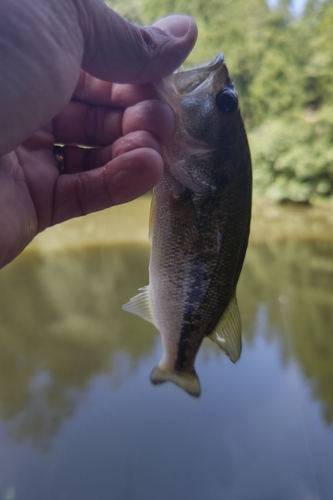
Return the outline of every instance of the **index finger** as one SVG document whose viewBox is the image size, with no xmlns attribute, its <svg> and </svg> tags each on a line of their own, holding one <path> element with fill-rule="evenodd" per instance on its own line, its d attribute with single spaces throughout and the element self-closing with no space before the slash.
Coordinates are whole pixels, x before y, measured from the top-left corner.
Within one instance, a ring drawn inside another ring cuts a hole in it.
<svg viewBox="0 0 333 500">
<path fill-rule="evenodd" d="M 96 105 L 102 105 L 123 108 L 135 105 L 137 102 L 153 99 L 159 99 L 151 84 L 143 84 L 139 85 L 131 84 L 116 84 L 98 79 L 89 74 L 85 71 L 81 70 L 79 79 L 72 99 L 77 100 Z"/>
</svg>

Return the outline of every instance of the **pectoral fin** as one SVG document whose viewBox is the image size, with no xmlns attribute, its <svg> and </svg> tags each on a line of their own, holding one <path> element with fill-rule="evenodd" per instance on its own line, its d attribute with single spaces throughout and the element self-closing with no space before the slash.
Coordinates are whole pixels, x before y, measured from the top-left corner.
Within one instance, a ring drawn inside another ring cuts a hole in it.
<svg viewBox="0 0 333 500">
<path fill-rule="evenodd" d="M 183 389 L 192 396 L 197 397 L 199 396 L 201 392 L 199 380 L 194 370 L 192 373 L 184 373 L 173 371 L 168 371 L 158 366 L 155 367 L 150 376 L 150 381 L 155 385 L 161 384 L 170 381 L 174 383 Z"/>
<path fill-rule="evenodd" d="M 139 294 L 131 298 L 129 302 L 123 305 L 123 310 L 137 315 L 149 322 L 154 323 L 152 308 L 149 287 L 149 285 L 139 289 L 140 290 Z"/>
<path fill-rule="evenodd" d="M 213 332 L 209 336 L 210 339 L 217 343 L 220 347 L 234 363 L 239 359 L 241 351 L 241 321 L 237 303 L 236 296 L 234 295 Z"/>
</svg>

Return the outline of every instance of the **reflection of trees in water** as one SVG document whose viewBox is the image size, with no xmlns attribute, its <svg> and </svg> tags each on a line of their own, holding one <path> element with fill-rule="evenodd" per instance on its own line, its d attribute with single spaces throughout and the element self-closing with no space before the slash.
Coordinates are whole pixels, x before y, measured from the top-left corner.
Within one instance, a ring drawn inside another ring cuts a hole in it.
<svg viewBox="0 0 333 500">
<path fill-rule="evenodd" d="M 135 293 L 137 288 L 147 283 L 148 246 L 130 245 L 100 250 L 84 250 L 74 253 L 48 255 L 46 259 L 22 255 L 15 263 L 0 271 L 0 412 L 2 420 L 7 420 L 13 436 L 19 440 L 29 438 L 41 449 L 46 447 L 65 419 L 73 415 L 88 389 L 93 377 L 108 373 L 114 385 L 119 385 L 136 367 L 140 359 L 153 349 L 154 338 L 152 325 L 122 311 L 120 306 Z M 284 244 L 250 246 L 241 278 L 238 293 L 245 338 L 250 343 L 255 335 L 259 304 L 265 303 L 268 313 L 269 327 L 265 333 L 268 341 L 279 336 L 284 362 L 293 356 L 297 359 L 304 374 L 311 382 L 314 397 L 322 402 L 326 421 L 331 423 L 333 418 L 333 336 L 330 331 L 333 320 L 333 249 L 329 244 L 319 243 L 306 244 L 289 242 Z M 207 359 L 221 353 L 207 348 L 213 343 L 207 343 L 202 350 Z M 127 363 L 121 357 L 123 352 Z"/>
<path fill-rule="evenodd" d="M 149 249 L 144 246 L 128 246 L 102 250 L 50 255 L 47 259 L 22 257 L 13 264 L 2 270 L 0 285 L 0 412 L 3 419 L 8 420 L 13 435 L 18 439 L 30 437 L 35 444 L 42 448 L 48 445 L 48 441 L 57 431 L 64 418 L 72 415 L 87 389 L 92 378 L 105 373 L 112 374 L 114 384 L 119 384 L 128 373 L 117 369 L 117 353 L 126 352 L 129 372 L 134 370 L 140 358 L 152 349 L 154 339 L 152 326 L 122 311 L 120 306 L 133 295 L 138 287 L 147 283 L 147 268 Z"/>
<path fill-rule="evenodd" d="M 249 248 L 238 292 L 244 328 L 244 336 L 250 343 L 255 333 L 256 316 L 258 304 L 263 302 L 267 305 L 270 328 L 266 331 L 267 340 L 278 334 L 283 350 L 283 356 L 285 363 L 291 355 L 298 361 L 303 373 L 310 381 L 314 398 L 320 400 L 323 405 L 324 416 L 327 423 L 333 423 L 333 252 L 332 244 L 323 242 L 287 242 L 269 246 L 263 245 L 253 245 Z"/>
</svg>

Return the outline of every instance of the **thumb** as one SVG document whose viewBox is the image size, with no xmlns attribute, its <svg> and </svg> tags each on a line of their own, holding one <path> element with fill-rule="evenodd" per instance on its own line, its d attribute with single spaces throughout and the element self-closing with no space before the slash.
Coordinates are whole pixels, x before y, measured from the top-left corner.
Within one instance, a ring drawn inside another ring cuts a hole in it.
<svg viewBox="0 0 333 500">
<path fill-rule="evenodd" d="M 194 46 L 197 36 L 197 28 L 194 20 L 187 16 L 173 15 L 160 20 L 151 27 L 141 27 L 128 22 L 99 0 L 88 0 L 80 4 L 85 6 L 85 12 L 80 16 L 82 20 L 81 24 L 84 40 L 84 53 L 82 67 L 89 73 L 100 79 L 121 83 L 145 83 L 162 78 L 173 72 L 185 59 Z"/>
</svg>

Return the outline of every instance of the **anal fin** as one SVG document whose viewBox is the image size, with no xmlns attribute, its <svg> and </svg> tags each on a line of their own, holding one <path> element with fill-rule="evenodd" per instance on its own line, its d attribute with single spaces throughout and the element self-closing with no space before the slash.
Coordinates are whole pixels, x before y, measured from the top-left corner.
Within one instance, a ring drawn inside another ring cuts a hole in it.
<svg viewBox="0 0 333 500">
<path fill-rule="evenodd" d="M 122 306 L 123 310 L 135 314 L 149 322 L 154 323 L 150 294 L 149 285 L 140 288 L 140 293 L 130 299 L 131 300 Z"/>
<path fill-rule="evenodd" d="M 236 298 L 236 295 L 234 295 L 219 321 L 213 332 L 209 336 L 210 339 L 217 343 L 220 347 L 234 363 L 239 359 L 241 352 L 242 345 L 241 338 L 241 321 Z"/>
</svg>

